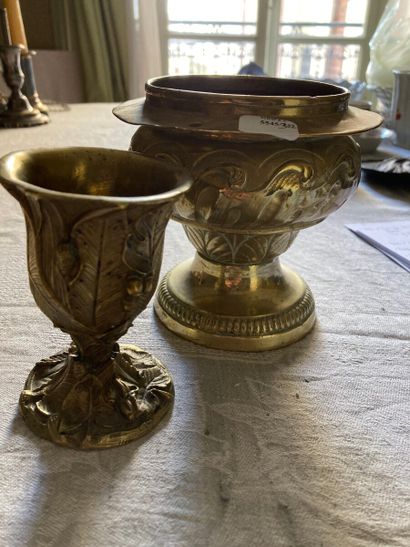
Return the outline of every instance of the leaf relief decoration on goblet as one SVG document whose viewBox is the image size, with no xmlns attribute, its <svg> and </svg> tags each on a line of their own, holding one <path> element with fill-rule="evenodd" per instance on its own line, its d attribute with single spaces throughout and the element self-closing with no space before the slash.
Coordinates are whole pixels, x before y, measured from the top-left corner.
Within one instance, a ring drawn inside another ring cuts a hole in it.
<svg viewBox="0 0 410 547">
<path fill-rule="evenodd" d="M 60 212 L 53 203 L 28 194 L 29 214 L 29 247 L 28 252 L 30 277 L 38 304 L 57 326 L 77 338 L 86 353 L 87 346 L 84 332 L 108 341 L 119 337 L 126 331 L 135 315 L 144 308 L 152 295 L 156 281 L 154 274 L 161 259 L 164 229 L 169 211 L 157 212 L 147 211 L 142 216 L 131 208 L 108 207 L 83 214 L 71 226 L 64 218 L 64 209 Z M 56 256 L 56 261 L 49 260 L 48 254 Z"/>
<path fill-rule="evenodd" d="M 20 403 L 26 416 L 30 412 L 34 417 L 32 425 L 39 435 L 52 438 L 57 443 L 84 448 L 98 444 L 98 438 L 104 436 L 105 447 L 110 443 L 109 430 L 135 430 L 140 417 L 141 424 L 148 419 L 159 421 L 173 395 L 172 383 L 162 364 L 154 357 L 134 346 L 121 345 L 121 350 L 116 342 L 130 327 L 135 316 L 145 308 L 154 291 L 159 273 L 165 227 L 173 206 L 168 203 L 155 208 L 106 206 L 92 210 L 79 211 L 73 221 L 73 212 L 67 210 L 63 204 L 41 199 L 37 195 L 26 193 L 21 202 L 27 217 L 29 278 L 34 297 L 38 305 L 57 327 L 70 334 L 74 342 L 69 351 L 57 354 L 38 363 L 29 376 Z M 114 434 L 112 444 L 119 444 Z"/>
</svg>

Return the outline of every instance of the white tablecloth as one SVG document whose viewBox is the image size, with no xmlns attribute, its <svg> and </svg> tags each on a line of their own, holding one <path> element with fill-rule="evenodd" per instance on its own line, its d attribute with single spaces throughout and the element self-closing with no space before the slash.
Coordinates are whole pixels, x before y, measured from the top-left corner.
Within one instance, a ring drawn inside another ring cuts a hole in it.
<svg viewBox="0 0 410 547">
<path fill-rule="evenodd" d="M 348 222 L 410 218 L 408 202 L 366 186 L 359 189 L 353 199 L 328 220 L 300 235 L 283 260 L 302 273 L 314 292 L 319 320 L 312 333 L 293 346 L 262 354 L 223 352 L 204 348 L 178 338 L 160 325 L 154 316 L 151 302 L 124 339 L 154 352 L 173 372 L 177 398 L 172 416 L 150 436 L 120 448 L 98 452 L 80 452 L 61 448 L 33 436 L 18 414 L 18 397 L 27 375 L 35 362 L 62 349 L 68 338 L 55 328 L 36 306 L 29 290 L 25 261 L 25 227 L 19 205 L 0 188 L 0 545 L 5 547 L 24 546 L 88 547 L 123 546 L 299 546 L 303 547 L 410 546 L 410 453 L 409 449 L 410 349 L 410 275 L 343 227 Z M 38 146 L 91 145 L 126 149 L 134 129 L 111 116 L 111 105 L 75 105 L 70 112 L 55 113 L 48 127 L 0 131 L 0 153 Z M 168 227 L 163 272 L 193 253 L 180 226 L 172 222 Z"/>
</svg>

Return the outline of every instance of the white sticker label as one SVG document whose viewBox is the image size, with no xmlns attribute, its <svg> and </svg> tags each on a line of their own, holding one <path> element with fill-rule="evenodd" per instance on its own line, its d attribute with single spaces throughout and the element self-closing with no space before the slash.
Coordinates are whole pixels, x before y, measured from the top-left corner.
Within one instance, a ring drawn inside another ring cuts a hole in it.
<svg viewBox="0 0 410 547">
<path fill-rule="evenodd" d="M 286 140 L 293 141 L 299 137 L 298 125 L 293 122 L 284 119 L 264 117 L 252 115 L 242 115 L 239 119 L 239 131 L 250 133 L 258 133 L 271 135 Z"/>
</svg>

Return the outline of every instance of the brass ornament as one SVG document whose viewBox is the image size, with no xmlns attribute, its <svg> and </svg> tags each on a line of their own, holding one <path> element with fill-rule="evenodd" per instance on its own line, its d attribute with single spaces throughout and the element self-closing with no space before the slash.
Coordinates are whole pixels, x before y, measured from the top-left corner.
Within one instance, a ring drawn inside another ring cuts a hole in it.
<svg viewBox="0 0 410 547">
<path fill-rule="evenodd" d="M 31 290 L 37 304 L 55 326 L 71 336 L 73 343 L 69 349 L 37 363 L 28 378 L 20 399 L 20 409 L 27 424 L 37 435 L 62 445 L 80 449 L 106 448 L 123 444 L 141 436 L 154 427 L 172 406 L 174 393 L 172 380 L 166 368 L 153 356 L 135 346 L 118 344 L 117 340 L 126 333 L 135 318 L 146 306 L 155 291 L 161 263 L 165 228 L 171 214 L 174 202 L 190 185 L 189 178 L 180 170 L 170 168 L 157 161 L 128 152 L 91 148 L 69 148 L 52 150 L 37 150 L 10 154 L 0 160 L 0 179 L 4 186 L 20 203 L 24 211 L 27 225 L 28 267 Z"/>
<path fill-rule="evenodd" d="M 20 46 L 6 45 L 8 46 L 0 46 L 0 59 L 3 69 L 4 79 L 11 92 L 6 104 L 4 108 L 0 110 L 0 128 L 30 127 L 45 124 L 49 122 L 49 118 L 31 105 L 29 100 L 22 92 L 25 77 L 21 67 L 21 50 Z"/>
<path fill-rule="evenodd" d="M 251 76 L 194 75 L 154 77 L 146 83 L 146 97 L 126 102 L 114 108 L 114 114 L 121 120 L 131 124 L 148 126 L 212 139 L 220 138 L 226 141 L 233 141 L 272 142 L 272 137 L 268 135 L 242 132 L 239 128 L 239 117 L 245 115 L 254 115 L 272 119 L 276 118 L 297 123 L 300 138 L 309 137 L 348 135 L 372 129 L 382 123 L 382 117 L 372 112 L 349 106 L 350 91 L 340 86 L 315 81 Z"/>
<path fill-rule="evenodd" d="M 75 346 L 64 352 L 52 356 L 39 362 L 30 373 L 20 398 L 20 408 L 25 420 L 31 429 L 39 436 L 64 446 L 84 449 L 107 448 L 121 445 L 141 436 L 153 428 L 170 409 L 175 394 L 171 377 L 164 365 L 152 355 L 135 346 L 121 344 L 113 349 L 113 357 L 107 360 L 105 366 L 91 367 L 81 357 Z"/>
<path fill-rule="evenodd" d="M 194 260 L 173 269 L 161 284 L 155 307 L 158 316 L 171 330 L 194 341 L 222 349 L 254 351 L 280 347 L 297 340 L 313 327 L 315 316 L 313 296 L 305 282 L 293 272 L 280 266 L 278 257 L 288 249 L 300 230 L 317 224 L 346 201 L 358 184 L 360 165 L 358 146 L 351 137 L 338 137 L 291 143 L 226 143 L 222 141 L 206 142 L 185 137 L 171 138 L 159 130 L 141 127 L 133 138 L 132 148 L 141 152 L 187 168 L 195 181 L 191 189 L 175 205 L 173 218 L 183 223 L 185 232 L 199 254 Z"/>
<path fill-rule="evenodd" d="M 316 82 L 254 77 L 175 76 L 157 78 L 147 82 L 147 99 L 128 102 L 114 109 L 114 114 L 127 123 L 141 124 L 131 141 L 131 149 L 185 168 L 191 173 L 195 184 L 175 205 L 173 218 L 182 223 L 188 238 L 197 250 L 196 258 L 174 267 L 161 282 L 155 305 L 156 314 L 168 328 L 187 339 L 215 348 L 244 351 L 260 351 L 280 347 L 298 340 L 312 328 L 315 320 L 314 301 L 309 288 L 299 275 L 280 264 L 278 257 L 288 249 L 300 230 L 317 224 L 342 205 L 354 191 L 358 183 L 360 170 L 360 151 L 353 139 L 347 135 L 376 127 L 383 120 L 376 114 L 348 107 L 349 92 L 342 87 Z M 288 122 L 299 129 L 299 139 L 291 141 L 265 134 L 239 130 L 241 115 Z"/>
<path fill-rule="evenodd" d="M 189 260 L 177 266 L 166 275 L 160 284 L 155 307 L 157 315 L 168 328 L 183 337 L 211 347 L 236 351 L 261 351 L 283 346 L 292 343 L 308 332 L 313 327 L 315 319 L 313 295 L 302 278 L 288 268 L 281 266 L 278 261 L 263 267 L 225 266 L 213 264 L 203 259 L 198 254 L 193 261 Z M 220 304 L 216 310 L 212 308 L 215 301 L 208 297 L 213 292 L 218 296 Z M 192 281 L 191 273 L 195 273 Z"/>
</svg>

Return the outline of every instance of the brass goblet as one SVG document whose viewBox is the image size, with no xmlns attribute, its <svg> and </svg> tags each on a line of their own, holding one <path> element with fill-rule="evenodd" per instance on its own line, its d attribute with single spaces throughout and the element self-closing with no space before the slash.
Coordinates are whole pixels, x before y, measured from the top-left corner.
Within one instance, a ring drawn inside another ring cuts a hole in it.
<svg viewBox="0 0 410 547">
<path fill-rule="evenodd" d="M 349 92 L 342 87 L 311 81 L 245 76 L 167 76 L 153 79 L 146 83 L 146 98 L 125 103 L 114 109 L 114 114 L 122 120 L 139 126 L 131 141 L 131 149 L 185 167 L 191 174 L 195 184 L 176 204 L 172 218 L 182 223 L 188 238 L 197 251 L 194 259 L 175 266 L 160 284 L 155 307 L 158 317 L 173 332 L 192 341 L 211 347 L 231 350 L 258 351 L 276 348 L 297 341 L 313 327 L 315 320 L 315 307 L 312 293 L 303 279 L 289 268 L 281 265 L 279 257 L 290 247 L 300 230 L 318 224 L 346 201 L 358 184 L 360 169 L 360 149 L 349 135 L 376 127 L 383 119 L 377 114 L 349 107 Z"/>
<path fill-rule="evenodd" d="M 135 318 L 146 306 L 153 294 L 158 280 L 162 256 L 164 232 L 175 202 L 190 186 L 189 177 L 181 170 L 168 167 L 159 161 L 126 151 L 92 148 L 64 148 L 51 150 L 35 150 L 13 153 L 0 159 L 0 180 L 7 190 L 20 202 L 25 214 L 28 242 L 28 266 L 30 285 L 36 303 L 58 328 L 71 335 L 73 342 L 70 348 L 37 363 L 29 375 L 20 398 L 20 409 L 27 424 L 37 435 L 62 445 L 80 449 L 105 448 L 120 445 L 139 437 L 155 426 L 171 407 L 174 393 L 172 379 L 163 364 L 153 356 L 133 345 L 119 345 L 116 340 L 125 334 Z"/>
</svg>

